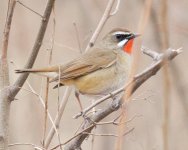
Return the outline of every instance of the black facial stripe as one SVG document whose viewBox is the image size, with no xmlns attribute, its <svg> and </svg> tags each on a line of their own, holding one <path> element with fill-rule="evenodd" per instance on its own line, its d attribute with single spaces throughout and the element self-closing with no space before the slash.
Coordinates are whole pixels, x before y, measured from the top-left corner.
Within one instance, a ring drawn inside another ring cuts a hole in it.
<svg viewBox="0 0 188 150">
<path fill-rule="evenodd" d="M 117 40 L 120 41 L 124 40 L 125 39 L 125 35 L 121 34 L 117 34 L 116 37 Z"/>
<path fill-rule="evenodd" d="M 120 41 L 125 40 L 123 39 L 128 39 L 128 40 L 132 38 L 132 34 L 117 34 L 115 35 L 117 40 Z"/>
</svg>

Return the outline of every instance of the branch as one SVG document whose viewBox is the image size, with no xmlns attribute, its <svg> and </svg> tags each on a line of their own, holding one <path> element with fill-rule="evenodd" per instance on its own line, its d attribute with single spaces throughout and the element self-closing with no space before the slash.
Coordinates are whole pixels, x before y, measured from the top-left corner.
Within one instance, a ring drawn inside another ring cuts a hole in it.
<svg viewBox="0 0 188 150">
<path fill-rule="evenodd" d="M 36 150 L 45 150 L 45 149 L 36 145 L 32 143 L 15 143 L 7 145 L 10 147 L 17 146 L 30 146 Z"/>
<path fill-rule="evenodd" d="M 66 88 L 64 95 L 62 99 L 59 107 L 59 111 L 56 115 L 54 122 L 54 124 L 58 127 L 62 117 L 63 113 L 65 109 L 66 104 L 69 98 L 71 91 L 71 89 L 73 88 L 70 87 Z M 53 126 L 52 126 L 44 142 L 44 147 L 47 148 L 48 148 L 50 144 L 55 133 L 55 130 Z"/>
<path fill-rule="evenodd" d="M 31 68 L 33 65 L 37 56 L 43 40 L 47 26 L 50 16 L 53 6 L 55 2 L 55 0 L 48 0 L 44 13 L 43 18 L 41 22 L 41 25 L 36 39 L 33 47 L 29 58 L 28 59 L 27 64 L 26 62 L 25 68 Z M 22 87 L 26 80 L 29 74 L 21 74 L 17 80 L 14 84 L 13 88 L 11 88 L 11 93 L 10 97 L 14 98 L 19 91 L 21 89 L 16 87 Z"/>
<path fill-rule="evenodd" d="M 173 50 L 175 49 L 169 49 L 163 54 L 157 54 L 161 56 L 157 58 L 160 58 L 154 63 L 152 64 L 142 72 L 141 73 L 134 76 L 129 84 L 125 87 L 119 89 L 104 97 L 103 98 L 103 99 L 107 99 L 111 97 L 112 94 L 115 94 L 114 95 L 121 92 L 125 90 L 127 91 L 131 86 L 131 93 L 130 95 L 135 92 L 137 88 L 141 86 L 144 82 L 157 73 L 161 68 L 163 66 L 169 61 L 176 57 L 177 55 L 181 53 L 181 49 Z M 89 119 L 95 122 L 98 122 L 110 114 L 118 109 L 119 109 L 121 103 L 121 99 L 116 99 L 118 100 L 114 100 L 112 103 L 96 113 L 91 117 Z M 80 134 L 73 139 L 65 146 L 65 150 L 81 149 L 80 148 L 80 147 L 82 143 L 88 135 L 89 134 L 82 134 L 84 133 Z M 93 128 L 94 127 L 93 122 L 86 122 L 88 123 L 84 124 L 84 128 L 83 131 L 90 133 Z M 153 52 L 151 51 L 143 49 L 141 50 L 145 52 L 148 51 L 151 53 Z"/>
<path fill-rule="evenodd" d="M 3 41 L 2 54 L 1 59 L 3 59 L 7 58 L 7 54 L 8 44 L 9 36 L 12 20 L 12 18 L 16 2 L 14 1 L 16 0 L 11 0 L 9 3 L 7 15 L 5 26 L 3 36 Z"/>
<path fill-rule="evenodd" d="M 36 11 L 27 6 L 20 1 L 18 0 L 15 1 L 25 8 L 34 13 L 42 18 L 44 17 Z"/>
<path fill-rule="evenodd" d="M 120 0 L 118 0 L 117 5 L 115 11 L 111 13 L 112 8 L 115 1 L 116 0 L 109 0 L 103 15 L 101 19 L 98 24 L 98 25 L 93 34 L 85 50 L 85 52 L 89 50 L 89 48 L 93 47 L 96 40 L 103 27 L 108 19 L 112 16 L 116 14 L 119 6 Z"/>
<path fill-rule="evenodd" d="M 2 55 L 0 59 L 0 149 L 8 150 L 8 128 L 9 118 L 10 106 L 9 91 L 7 87 L 9 86 L 9 76 L 7 59 L 7 55 L 8 43 L 10 31 L 12 19 L 13 14 L 15 6 L 15 2 L 14 0 L 10 0 L 9 3 L 8 8 L 7 15 L 4 32 L 3 36 L 2 51 Z"/>
<path fill-rule="evenodd" d="M 96 136 L 105 136 L 118 137 L 118 135 L 112 134 L 107 134 L 101 133 L 103 134 L 98 134 L 94 133 L 96 134 L 93 133 L 83 132 L 83 134 L 91 135 Z M 131 128 L 131 129 L 124 133 L 123 136 L 124 136 L 132 132 L 135 128 Z"/>
<path fill-rule="evenodd" d="M 121 0 L 117 0 L 117 3 L 115 8 L 114 11 L 110 13 L 110 16 L 112 16 L 116 14 L 117 13 L 119 9 L 120 3 Z"/>
</svg>

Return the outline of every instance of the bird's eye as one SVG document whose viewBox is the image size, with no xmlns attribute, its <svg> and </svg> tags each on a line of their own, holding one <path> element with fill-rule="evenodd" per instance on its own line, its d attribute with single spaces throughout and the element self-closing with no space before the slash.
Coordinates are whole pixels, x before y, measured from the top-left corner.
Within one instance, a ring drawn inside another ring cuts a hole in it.
<svg viewBox="0 0 188 150">
<path fill-rule="evenodd" d="M 117 34 L 116 37 L 116 39 L 119 41 L 123 41 L 121 40 L 125 39 L 125 35 L 121 34 Z"/>
</svg>

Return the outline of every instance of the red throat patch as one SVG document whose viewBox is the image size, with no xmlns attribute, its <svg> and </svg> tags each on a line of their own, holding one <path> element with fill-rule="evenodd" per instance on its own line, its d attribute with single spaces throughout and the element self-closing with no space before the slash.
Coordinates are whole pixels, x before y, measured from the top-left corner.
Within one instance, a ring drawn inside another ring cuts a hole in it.
<svg viewBox="0 0 188 150">
<path fill-rule="evenodd" d="M 132 52 L 133 42 L 134 39 L 129 40 L 125 45 L 124 44 L 123 50 L 129 54 L 133 53 Z"/>
</svg>

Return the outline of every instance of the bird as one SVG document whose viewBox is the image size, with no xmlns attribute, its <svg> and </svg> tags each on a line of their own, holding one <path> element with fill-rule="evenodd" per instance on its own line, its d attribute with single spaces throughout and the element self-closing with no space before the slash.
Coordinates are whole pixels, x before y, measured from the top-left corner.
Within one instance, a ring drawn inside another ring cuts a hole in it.
<svg viewBox="0 0 188 150">
<path fill-rule="evenodd" d="M 115 28 L 103 37 L 101 41 L 92 47 L 87 52 L 67 63 L 42 68 L 30 69 L 18 69 L 14 71 L 17 73 L 32 73 L 48 77 L 50 78 L 50 82 L 59 82 L 54 88 L 61 86 L 68 86 L 73 85 L 75 88 L 75 95 L 77 99 L 82 110 L 81 102 L 80 101 L 79 94 L 91 96 L 102 96 L 106 95 L 123 86 L 126 82 L 131 68 L 132 52 L 134 39 L 141 34 L 136 34 L 126 29 L 120 28 Z"/>
</svg>

